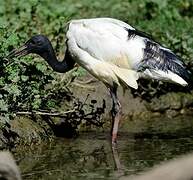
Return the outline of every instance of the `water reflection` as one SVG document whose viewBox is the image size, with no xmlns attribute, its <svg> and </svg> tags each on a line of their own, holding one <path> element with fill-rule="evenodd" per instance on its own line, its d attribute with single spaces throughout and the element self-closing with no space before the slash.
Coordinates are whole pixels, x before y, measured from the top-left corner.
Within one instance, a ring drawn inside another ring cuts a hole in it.
<svg viewBox="0 0 193 180">
<path fill-rule="evenodd" d="M 57 139 L 53 142 L 45 143 L 37 146 L 25 147 L 17 149 L 16 156 L 19 161 L 19 165 L 22 172 L 23 179 L 40 179 L 44 180 L 63 179 L 75 180 L 88 179 L 118 179 L 119 174 L 115 169 L 115 165 L 109 138 L 105 133 L 100 136 L 99 135 L 91 133 L 80 135 L 79 138 L 70 140 L 66 139 Z M 166 139 L 133 139 L 122 135 L 119 139 L 117 149 L 120 163 L 124 174 L 127 175 L 133 174 L 139 171 L 144 170 L 160 162 L 171 158 L 186 152 L 191 152 L 193 149 L 193 142 L 192 138 Z"/>
</svg>

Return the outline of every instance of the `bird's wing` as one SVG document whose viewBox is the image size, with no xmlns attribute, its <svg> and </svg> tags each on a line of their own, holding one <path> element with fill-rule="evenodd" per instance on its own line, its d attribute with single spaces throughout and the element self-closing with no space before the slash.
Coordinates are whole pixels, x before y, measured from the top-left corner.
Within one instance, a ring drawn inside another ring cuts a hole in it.
<svg viewBox="0 0 193 180">
<path fill-rule="evenodd" d="M 159 44 L 148 38 L 144 38 L 145 45 L 143 59 L 138 64 L 136 68 L 139 72 L 143 72 L 141 73 L 146 76 L 146 75 L 154 79 L 158 79 L 162 80 L 171 81 L 185 86 L 190 80 L 190 73 L 187 69 L 185 65 L 180 59 L 177 55 L 176 55 L 169 49 L 164 47 Z"/>
</svg>

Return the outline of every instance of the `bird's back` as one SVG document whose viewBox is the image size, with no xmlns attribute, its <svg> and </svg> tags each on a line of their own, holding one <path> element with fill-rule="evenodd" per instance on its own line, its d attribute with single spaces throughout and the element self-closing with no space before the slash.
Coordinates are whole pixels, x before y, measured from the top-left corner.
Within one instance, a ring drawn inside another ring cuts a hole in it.
<svg viewBox="0 0 193 180">
<path fill-rule="evenodd" d="M 69 38 L 73 37 L 79 47 L 100 61 L 105 61 L 116 65 L 120 67 L 131 69 L 137 64 L 142 57 L 142 53 L 141 49 L 144 48 L 144 43 L 140 37 L 133 40 L 128 41 L 128 32 L 126 29 L 134 30 L 134 28 L 127 24 L 121 21 L 115 19 L 107 18 L 93 18 L 95 19 L 90 19 L 72 20 L 69 25 L 69 29 L 67 33 L 67 37 Z"/>
</svg>

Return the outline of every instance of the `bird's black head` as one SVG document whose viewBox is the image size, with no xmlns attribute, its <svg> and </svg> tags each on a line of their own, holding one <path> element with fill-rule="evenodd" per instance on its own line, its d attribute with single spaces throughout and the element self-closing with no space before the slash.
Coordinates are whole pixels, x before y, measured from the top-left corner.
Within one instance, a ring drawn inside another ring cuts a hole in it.
<svg viewBox="0 0 193 180">
<path fill-rule="evenodd" d="M 42 35 L 36 35 L 34 36 L 27 41 L 24 45 L 17 49 L 15 49 L 12 51 L 10 53 L 7 57 L 11 58 L 15 57 L 19 57 L 24 56 L 30 53 L 34 53 L 39 55 L 41 56 L 48 51 L 50 46 L 50 42 L 46 36 Z"/>
</svg>

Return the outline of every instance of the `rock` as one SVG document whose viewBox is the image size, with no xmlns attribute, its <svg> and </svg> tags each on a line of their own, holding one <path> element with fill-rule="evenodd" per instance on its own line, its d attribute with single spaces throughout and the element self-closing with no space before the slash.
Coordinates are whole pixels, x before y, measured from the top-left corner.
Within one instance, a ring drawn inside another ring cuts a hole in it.
<svg viewBox="0 0 193 180">
<path fill-rule="evenodd" d="M 193 173 L 192 169 L 193 165 L 193 154 L 190 154 L 179 158 L 162 164 L 162 165 L 155 167 L 151 170 L 136 176 L 121 177 L 120 180 L 192 180 L 193 178 Z"/>
<path fill-rule="evenodd" d="M 175 110 L 169 109 L 166 111 L 166 115 L 168 118 L 172 118 L 177 116 L 181 113 L 180 112 Z"/>
<path fill-rule="evenodd" d="M 146 106 L 148 110 L 153 111 L 163 112 L 167 110 L 168 109 L 178 110 L 182 108 L 182 104 L 181 100 L 182 102 L 183 93 L 178 93 L 180 94 L 174 93 L 170 93 L 166 94 L 161 96 L 162 97 L 152 99 L 152 102 L 150 103 L 146 103 Z"/>
<path fill-rule="evenodd" d="M 16 164 L 12 155 L 10 154 L 12 153 L 6 152 L 0 152 L 0 179 L 7 180 L 21 180 L 20 172 Z"/>
</svg>

